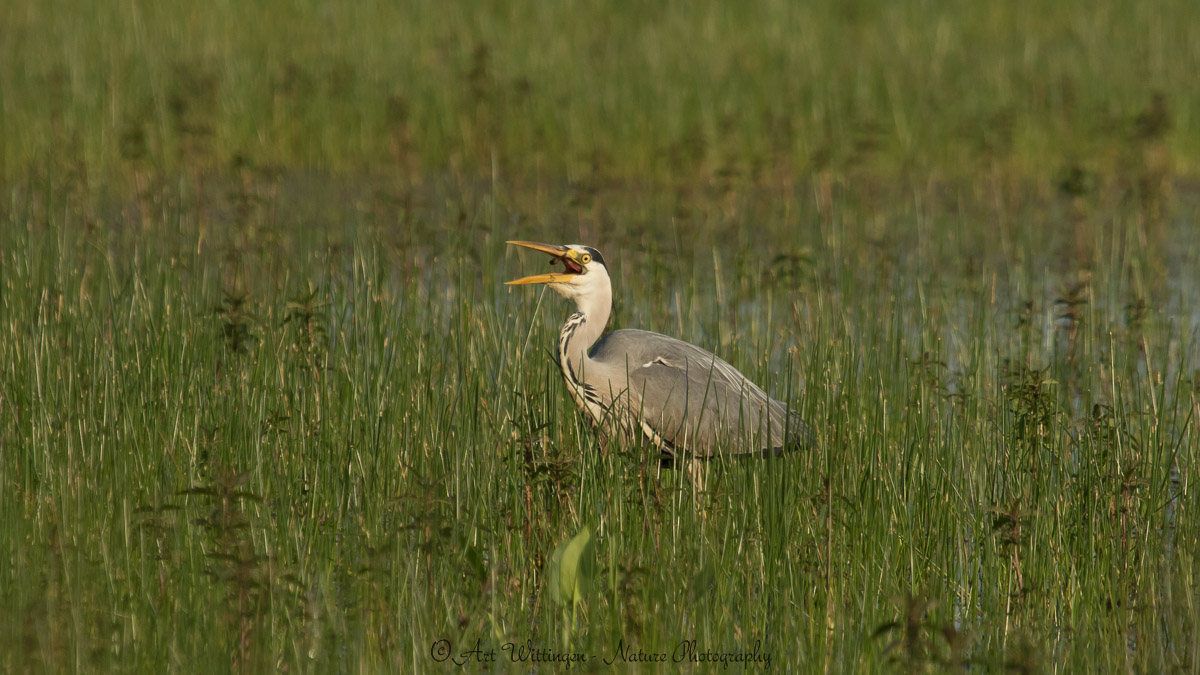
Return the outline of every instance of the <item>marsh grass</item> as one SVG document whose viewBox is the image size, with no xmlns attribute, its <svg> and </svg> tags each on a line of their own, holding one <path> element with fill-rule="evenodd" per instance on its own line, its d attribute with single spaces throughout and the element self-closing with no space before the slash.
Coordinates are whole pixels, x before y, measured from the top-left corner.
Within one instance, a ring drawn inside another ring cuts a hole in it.
<svg viewBox="0 0 1200 675">
<path fill-rule="evenodd" d="M 919 195 L 886 215 L 844 193 L 824 226 L 817 197 L 793 195 L 792 215 L 763 214 L 764 240 L 808 222 L 788 253 L 758 255 L 757 240 L 712 249 L 671 236 L 643 250 L 641 240 L 612 240 L 620 322 L 680 335 L 716 350 L 805 414 L 820 449 L 766 462 L 716 461 L 698 499 L 686 475 L 663 469 L 643 445 L 619 445 L 604 454 L 564 393 L 549 347 L 567 309 L 557 297 L 509 291 L 500 283 L 534 264 L 506 253 L 494 226 L 512 215 L 490 195 L 475 195 L 475 211 L 432 197 L 422 220 L 465 219 L 465 230 L 430 228 L 418 245 L 367 209 L 324 227 L 289 227 L 326 196 L 307 184 L 298 192 L 262 189 L 261 217 L 205 223 L 207 211 L 179 196 L 152 238 L 119 224 L 87 223 L 53 194 L 14 194 L 4 213 L 2 427 L 5 537 L 3 653 L 6 667 L 235 669 L 428 668 L 436 639 L 450 640 L 455 658 L 474 645 L 518 644 L 613 659 L 620 646 L 671 654 L 685 638 L 716 652 L 760 648 L 780 663 L 925 669 L 953 666 L 1153 669 L 1194 664 L 1194 498 L 1197 288 L 1189 275 L 1198 254 L 1185 217 L 1167 222 L 1157 250 L 1138 205 L 1087 204 L 1109 219 L 1084 244 L 1092 259 L 1078 260 L 1076 231 L 1060 223 L 1075 198 L 1057 194 L 990 231 L 972 230 L 978 204 Z M 580 603 L 554 603 L 545 583 L 554 550 L 587 527 L 593 532 Z M 611 215 L 637 221 L 674 208 L 669 197 Z"/>
<path fill-rule="evenodd" d="M 81 171 L 90 189 L 148 188 L 159 170 L 218 170 L 246 160 L 273 168 L 326 167 L 359 172 L 384 171 L 411 179 L 448 168 L 463 179 L 498 173 L 532 184 L 574 183 L 585 202 L 598 184 L 631 177 L 690 190 L 699 182 L 789 184 L 798 171 L 893 178 L 914 173 L 947 176 L 992 169 L 1011 177 L 1104 174 L 1134 162 L 1194 173 L 1196 88 L 1183 86 L 1200 67 L 1192 2 L 1064 2 L 1051 9 L 1027 1 L 980 9 L 971 3 L 763 2 L 737 7 L 718 0 L 649 9 L 623 4 L 509 6 L 424 0 L 331 7 L 305 2 L 248 6 L 220 2 L 197 8 L 142 1 L 81 7 L 57 1 L 16 3 L 0 30 L 0 84 L 6 93 L 0 118 L 0 171 L 8 179 L 36 171 Z M 1127 152 L 1134 138 L 1164 147 Z"/>
<path fill-rule="evenodd" d="M 1192 90 L 1178 85 L 1198 69 L 1191 4 L 1113 2 L 1063 8 L 763 3 L 740 13 L 719 2 L 680 8 L 538 6 L 471 10 L 452 4 L 191 8 L 137 2 L 81 8 L 21 2 L 0 25 L 0 160 L 6 195 L 0 209 L 0 660 L 3 670 L 432 670 L 442 639 L 452 660 L 495 647 L 501 670 L 520 668 L 501 645 L 587 654 L 596 670 L 625 650 L 669 655 L 692 639 L 699 650 L 771 654 L 773 666 L 808 670 L 1189 670 L 1197 668 L 1195 468 L 1200 313 Z M 565 393 L 550 350 L 567 308 L 556 296 L 501 285 L 537 263 L 504 250 L 512 237 L 591 243 L 606 252 L 616 285 L 615 325 L 657 330 L 712 349 L 804 415 L 818 448 L 765 462 L 714 460 L 704 492 L 637 443 L 601 448 Z M 576 585 L 563 591 L 563 560 L 575 560 Z"/>
</svg>

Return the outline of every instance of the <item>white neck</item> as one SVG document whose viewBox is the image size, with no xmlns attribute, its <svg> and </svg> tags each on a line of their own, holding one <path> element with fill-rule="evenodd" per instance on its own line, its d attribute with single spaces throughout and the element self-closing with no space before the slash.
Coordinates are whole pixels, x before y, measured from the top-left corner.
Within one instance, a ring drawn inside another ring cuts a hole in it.
<svg viewBox="0 0 1200 675">
<path fill-rule="evenodd" d="M 585 370 L 589 365 L 590 358 L 587 353 L 603 333 L 611 314 L 612 302 L 610 285 L 606 283 L 597 292 L 585 295 L 575 296 L 577 311 L 568 318 L 561 331 L 558 343 L 558 354 L 560 365 L 569 382 L 577 385 L 582 384 Z"/>
</svg>

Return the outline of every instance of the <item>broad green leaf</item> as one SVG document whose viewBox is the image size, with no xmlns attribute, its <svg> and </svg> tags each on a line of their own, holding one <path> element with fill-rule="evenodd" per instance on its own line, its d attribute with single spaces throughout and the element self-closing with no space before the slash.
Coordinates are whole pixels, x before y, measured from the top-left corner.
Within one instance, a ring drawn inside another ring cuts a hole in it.
<svg viewBox="0 0 1200 675">
<path fill-rule="evenodd" d="M 556 603 L 565 608 L 570 607 L 582 602 L 584 592 L 594 576 L 595 562 L 593 557 L 592 530 L 590 526 L 585 526 L 580 532 L 570 539 L 561 543 L 553 553 L 548 564 L 547 581 L 552 598 Z"/>
</svg>

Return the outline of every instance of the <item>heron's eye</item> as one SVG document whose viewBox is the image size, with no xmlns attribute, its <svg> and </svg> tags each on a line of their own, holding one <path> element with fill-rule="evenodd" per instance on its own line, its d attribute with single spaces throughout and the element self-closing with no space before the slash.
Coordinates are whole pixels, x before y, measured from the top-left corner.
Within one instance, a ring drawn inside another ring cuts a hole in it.
<svg viewBox="0 0 1200 675">
<path fill-rule="evenodd" d="M 591 262 L 591 258 L 590 254 L 586 253 L 583 253 L 580 259 L 583 264 L 587 264 Z"/>
</svg>

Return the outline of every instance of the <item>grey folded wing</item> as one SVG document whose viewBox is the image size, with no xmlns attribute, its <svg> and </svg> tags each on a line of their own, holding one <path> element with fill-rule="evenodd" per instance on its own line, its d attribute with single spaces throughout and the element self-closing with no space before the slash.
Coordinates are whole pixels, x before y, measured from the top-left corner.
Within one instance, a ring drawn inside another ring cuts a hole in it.
<svg viewBox="0 0 1200 675">
<path fill-rule="evenodd" d="M 624 416 L 624 421 L 636 426 L 665 450 L 707 457 L 717 454 L 779 453 L 792 447 L 809 443 L 809 434 L 802 421 L 781 402 L 773 399 L 724 360 L 698 347 L 660 334 L 637 330 L 619 330 L 607 335 L 591 350 L 592 370 L 584 376 L 588 383 L 608 392 L 617 405 L 616 414 Z"/>
</svg>

